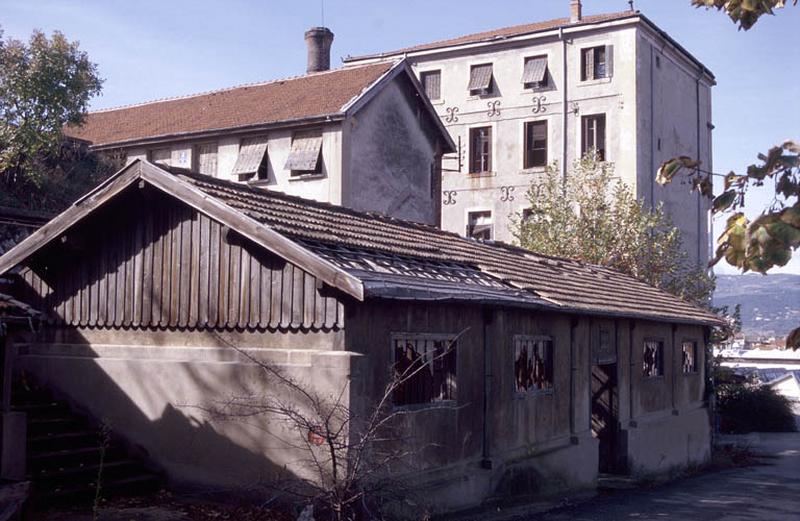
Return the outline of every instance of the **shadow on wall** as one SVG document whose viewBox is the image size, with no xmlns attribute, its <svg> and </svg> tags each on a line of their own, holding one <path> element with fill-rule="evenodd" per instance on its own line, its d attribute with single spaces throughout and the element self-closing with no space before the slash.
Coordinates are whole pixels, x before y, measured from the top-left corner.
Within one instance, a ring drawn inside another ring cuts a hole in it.
<svg viewBox="0 0 800 521">
<path fill-rule="evenodd" d="M 272 392 L 261 369 L 228 347 L 151 347 L 110 345 L 92 346 L 89 340 L 73 330 L 69 343 L 48 332 L 39 333 L 37 337 L 21 345 L 17 368 L 70 401 L 78 409 L 86 412 L 99 422 L 109 422 L 114 432 L 134 446 L 143 449 L 152 463 L 166 472 L 172 485 L 182 488 L 204 489 L 208 492 L 234 492 L 274 495 L 275 480 L 295 480 L 300 477 L 312 478 L 311 468 L 304 464 L 309 455 L 298 449 L 301 439 L 284 421 L 260 416 L 214 421 L 207 410 L 223 407 L 233 397 L 251 397 L 255 400 Z M 314 375 L 324 385 L 336 385 L 330 375 L 321 370 Z M 203 345 L 218 345 L 219 341 L 212 332 Z M 121 331 L 132 339 L 142 331 Z"/>
</svg>

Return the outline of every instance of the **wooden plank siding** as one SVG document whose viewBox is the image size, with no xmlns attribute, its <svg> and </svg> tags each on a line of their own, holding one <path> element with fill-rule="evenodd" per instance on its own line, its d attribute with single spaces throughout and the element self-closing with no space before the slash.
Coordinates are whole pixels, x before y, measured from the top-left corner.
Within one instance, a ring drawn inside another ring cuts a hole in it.
<svg viewBox="0 0 800 521">
<path fill-rule="evenodd" d="M 28 300 L 45 313 L 50 322 L 82 327 L 117 328 L 261 329 L 326 330 L 341 327 L 343 311 L 336 297 L 316 277 L 287 262 L 198 211 L 167 196 L 151 190 L 132 189 L 121 202 L 112 204 L 104 214 L 90 220 L 63 241 L 57 241 L 32 258 L 21 272 Z M 73 244 L 74 237 L 79 237 L 87 244 Z"/>
</svg>

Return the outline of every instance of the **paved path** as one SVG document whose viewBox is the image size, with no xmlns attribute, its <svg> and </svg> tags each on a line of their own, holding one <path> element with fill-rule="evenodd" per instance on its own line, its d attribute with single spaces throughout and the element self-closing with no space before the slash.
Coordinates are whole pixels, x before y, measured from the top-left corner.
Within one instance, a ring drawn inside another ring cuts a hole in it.
<svg viewBox="0 0 800 521">
<path fill-rule="evenodd" d="M 774 456 L 764 459 L 764 465 L 714 472 L 652 488 L 619 492 L 610 496 L 599 497 L 578 505 L 521 519 L 528 521 L 644 521 L 648 520 L 681 521 L 711 521 L 715 520 L 736 521 L 789 521 L 800 520 L 800 433 L 781 434 L 760 434 L 754 445 L 755 450 Z"/>
</svg>

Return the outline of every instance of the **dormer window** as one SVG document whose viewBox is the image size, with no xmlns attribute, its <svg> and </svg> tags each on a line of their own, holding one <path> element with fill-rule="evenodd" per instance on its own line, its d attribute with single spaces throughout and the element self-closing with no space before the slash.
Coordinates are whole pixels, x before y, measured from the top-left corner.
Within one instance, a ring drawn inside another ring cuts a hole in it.
<svg viewBox="0 0 800 521">
<path fill-rule="evenodd" d="M 525 58 L 522 82 L 526 88 L 536 89 L 546 87 L 548 83 L 548 63 L 547 56 L 537 56 Z"/>
<path fill-rule="evenodd" d="M 293 137 L 291 149 L 284 168 L 291 171 L 291 176 L 298 176 L 322 174 L 322 160 L 321 156 L 322 140 L 322 133 L 319 131 L 307 131 L 305 132 L 296 132 Z"/>
<path fill-rule="evenodd" d="M 240 148 L 236 162 L 232 171 L 232 175 L 239 181 L 254 180 L 266 180 L 268 176 L 267 147 L 267 139 L 264 137 L 257 138 L 243 139 Z"/>
<path fill-rule="evenodd" d="M 490 95 L 493 91 L 493 65 L 491 64 L 472 65 L 470 72 L 470 81 L 468 86 L 469 94 L 475 96 Z"/>
</svg>

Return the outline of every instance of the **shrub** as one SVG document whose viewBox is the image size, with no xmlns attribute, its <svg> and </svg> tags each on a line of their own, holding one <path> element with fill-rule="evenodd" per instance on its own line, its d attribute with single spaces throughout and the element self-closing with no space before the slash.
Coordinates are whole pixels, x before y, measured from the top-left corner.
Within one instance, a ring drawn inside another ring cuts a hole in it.
<svg viewBox="0 0 800 521">
<path fill-rule="evenodd" d="M 740 434 L 751 432 L 795 432 L 797 428 L 790 401 L 770 387 L 744 383 L 731 383 L 718 386 L 718 410 L 720 418 L 720 430 L 725 433 Z"/>
</svg>

